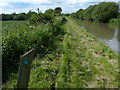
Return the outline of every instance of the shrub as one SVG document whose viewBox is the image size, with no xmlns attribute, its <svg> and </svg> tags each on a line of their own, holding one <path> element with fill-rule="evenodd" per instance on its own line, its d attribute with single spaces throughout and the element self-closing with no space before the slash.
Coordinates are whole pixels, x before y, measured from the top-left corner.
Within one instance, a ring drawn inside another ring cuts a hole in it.
<svg viewBox="0 0 120 90">
<path fill-rule="evenodd" d="M 29 20 L 30 24 L 34 24 L 35 25 L 43 22 L 43 14 L 41 13 L 37 14 L 33 14 L 30 18 Z"/>
<path fill-rule="evenodd" d="M 109 20 L 109 23 L 114 23 L 112 24 L 118 25 L 118 18 L 113 18 Z"/>
<path fill-rule="evenodd" d="M 46 24 L 42 23 L 38 25 L 35 26 L 35 28 L 29 27 L 29 25 L 24 24 L 26 25 L 18 26 L 18 27 L 14 29 L 14 27 L 8 29 L 10 30 L 6 33 L 8 34 L 3 34 L 3 65 L 4 68 L 2 68 L 3 70 L 3 82 L 4 82 L 9 78 L 9 74 L 12 73 L 17 73 L 18 66 L 19 62 L 20 56 L 21 55 L 33 48 L 35 47 L 36 49 L 36 53 L 42 56 L 45 54 L 50 52 L 55 49 L 55 41 L 57 36 L 63 34 L 64 31 L 63 31 L 61 27 L 62 23 L 62 21 L 61 19 L 57 19 L 56 21 L 60 24 L 56 24 L 50 23 L 50 22 Z M 34 22 L 37 23 L 37 22 L 38 21 Z M 35 18 L 34 16 L 33 18 Z"/>
</svg>

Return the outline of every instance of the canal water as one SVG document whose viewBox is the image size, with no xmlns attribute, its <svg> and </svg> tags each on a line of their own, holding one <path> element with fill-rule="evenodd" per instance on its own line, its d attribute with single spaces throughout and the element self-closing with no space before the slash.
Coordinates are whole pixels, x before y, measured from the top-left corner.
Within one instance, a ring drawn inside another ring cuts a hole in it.
<svg viewBox="0 0 120 90">
<path fill-rule="evenodd" d="M 96 23 L 91 21 L 81 20 L 83 21 L 79 21 L 81 27 L 83 27 L 87 31 L 94 36 L 100 41 L 107 45 L 114 51 L 115 51 L 115 52 L 120 54 L 120 47 L 119 49 L 120 41 L 120 34 L 118 32 L 118 27 L 112 24 L 102 23 Z"/>
</svg>

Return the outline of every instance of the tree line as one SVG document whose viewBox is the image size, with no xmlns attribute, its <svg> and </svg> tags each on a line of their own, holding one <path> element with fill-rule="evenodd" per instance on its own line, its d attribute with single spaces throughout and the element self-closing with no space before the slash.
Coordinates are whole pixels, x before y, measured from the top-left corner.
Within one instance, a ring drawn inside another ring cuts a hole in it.
<svg viewBox="0 0 120 90">
<path fill-rule="evenodd" d="M 3 14 L 5 13 L 0 14 L 0 16 L 2 16 L 1 20 L 3 21 L 12 20 L 28 20 L 32 17 L 30 16 L 34 16 L 38 14 L 39 14 L 43 15 L 43 13 L 39 11 L 39 7 L 38 9 L 37 7 L 38 13 L 34 12 L 30 10 L 28 13 L 23 13 L 25 12 L 17 14 L 15 12 L 11 14 Z M 46 14 L 51 13 L 55 15 L 61 15 L 62 10 L 61 7 L 57 7 L 53 10 L 54 9 L 49 9 L 45 11 L 44 16 L 45 15 L 47 19 L 48 17 L 47 18 L 48 15 Z M 50 18 L 50 17 L 49 16 L 49 18 Z"/>
<path fill-rule="evenodd" d="M 91 20 L 91 21 L 100 22 L 106 22 L 104 23 L 108 22 L 111 18 L 117 18 L 118 16 L 118 12 L 119 8 L 117 3 L 113 2 L 102 2 L 96 5 L 92 5 L 85 9 L 80 9 L 76 12 L 71 14 L 71 18 L 72 17 L 76 19 Z"/>
</svg>

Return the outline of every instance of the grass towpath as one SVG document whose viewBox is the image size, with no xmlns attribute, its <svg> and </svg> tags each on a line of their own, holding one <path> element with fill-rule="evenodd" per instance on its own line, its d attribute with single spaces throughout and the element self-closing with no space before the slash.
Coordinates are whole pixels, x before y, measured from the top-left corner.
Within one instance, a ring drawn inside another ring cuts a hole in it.
<svg viewBox="0 0 120 90">
<path fill-rule="evenodd" d="M 60 40 L 56 42 L 57 47 L 56 51 L 52 52 L 53 53 L 48 54 L 43 58 L 42 59 L 36 58 L 32 64 L 32 68 L 30 76 L 29 88 L 117 88 L 118 86 L 118 55 L 105 45 L 97 40 L 77 24 L 77 22 L 66 16 L 67 20 L 67 21 L 65 25 L 64 24 L 64 29 L 66 33 L 64 36 L 61 36 Z M 11 88 L 16 87 L 16 77 L 8 82 L 3 86 L 6 88 Z"/>
<path fill-rule="evenodd" d="M 117 74 L 118 68 L 118 56 L 108 47 L 94 38 L 94 37 L 89 34 L 82 28 L 76 22 L 70 18 L 67 18 L 68 22 L 67 21 L 65 30 L 66 29 L 68 33 L 69 34 L 65 36 L 63 43 L 65 43 L 64 49 L 66 46 L 65 54 L 66 58 L 67 58 L 71 59 L 68 61 L 69 65 L 70 68 L 68 69 L 72 72 L 69 72 L 68 76 L 70 80 L 69 81 L 68 85 L 70 85 L 70 87 L 86 87 L 90 88 L 101 87 L 105 88 L 113 87 L 117 87 L 118 83 L 118 72 Z"/>
</svg>

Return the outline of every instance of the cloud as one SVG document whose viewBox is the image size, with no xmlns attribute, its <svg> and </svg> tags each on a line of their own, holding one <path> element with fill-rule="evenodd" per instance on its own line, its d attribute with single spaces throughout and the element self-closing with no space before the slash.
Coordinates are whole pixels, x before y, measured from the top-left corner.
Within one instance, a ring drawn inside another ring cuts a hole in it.
<svg viewBox="0 0 120 90">
<path fill-rule="evenodd" d="M 77 10 L 82 8 L 83 9 L 87 8 L 89 5 L 98 4 L 100 2 L 104 2 L 102 1 L 109 2 L 117 2 L 120 0 L 0 0 L 0 13 L 11 13 L 15 12 L 17 13 L 24 12 L 28 12 L 29 10 L 36 11 L 38 11 L 35 9 L 40 8 L 40 9 L 43 13 L 46 10 L 52 8 L 50 9 L 54 9 L 54 8 L 59 6 L 60 7 L 63 9 L 63 13 L 69 13 L 77 11 Z"/>
<path fill-rule="evenodd" d="M 23 2 L 21 3 L 27 3 L 38 4 L 47 3 L 51 3 L 50 0 L 0 0 L 0 7 L 3 7 L 11 5 L 9 4 L 10 2 L 15 3 L 15 2 L 19 3 Z"/>
<path fill-rule="evenodd" d="M 3 0 L 5 1 L 1 0 L 0 1 L 1 2 L 27 2 L 36 3 L 49 2 L 51 1 L 49 0 Z"/>
<path fill-rule="evenodd" d="M 8 6 L 8 3 L 6 2 L 0 1 L 0 7 L 7 6 Z"/>
<path fill-rule="evenodd" d="M 119 0 L 64 0 L 68 3 L 74 4 L 78 3 L 82 3 L 91 2 L 119 2 Z"/>
</svg>

